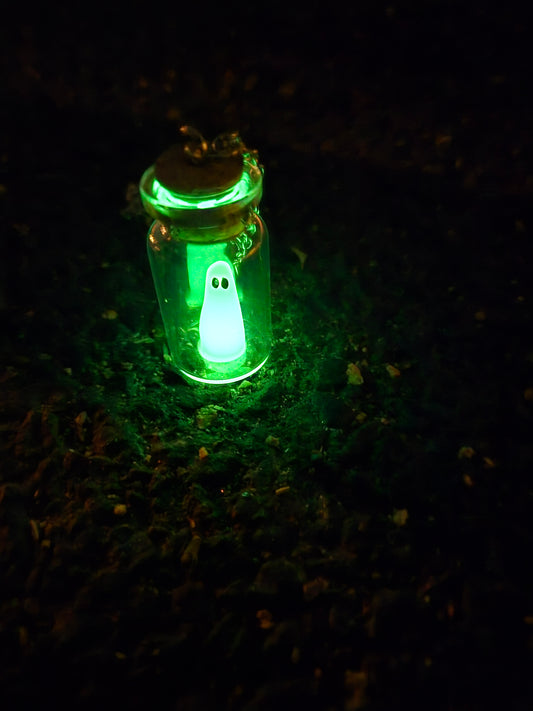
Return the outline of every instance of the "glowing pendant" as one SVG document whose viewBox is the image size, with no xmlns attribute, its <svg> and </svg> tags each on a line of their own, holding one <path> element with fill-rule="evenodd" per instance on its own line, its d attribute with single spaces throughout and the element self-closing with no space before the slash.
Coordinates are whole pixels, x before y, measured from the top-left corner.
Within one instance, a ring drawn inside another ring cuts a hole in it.
<svg viewBox="0 0 533 711">
<path fill-rule="evenodd" d="M 215 363 L 225 363 L 233 361 L 241 357 L 246 352 L 246 343 L 244 325 L 232 267 L 227 261 L 217 261 L 208 268 L 206 275 L 204 297 L 199 324 L 199 353 L 205 360 Z"/>
<path fill-rule="evenodd" d="M 167 342 L 166 363 L 190 380 L 202 383 L 225 384 L 237 382 L 253 375 L 265 364 L 270 352 L 272 339 L 270 293 L 269 239 L 268 230 L 259 212 L 263 186 L 263 171 L 255 151 L 250 151 L 236 133 L 221 134 L 208 143 L 194 127 L 181 126 L 179 141 L 161 154 L 141 177 L 140 190 L 143 205 L 154 221 L 149 229 L 147 244 L 149 259 Z"/>
</svg>

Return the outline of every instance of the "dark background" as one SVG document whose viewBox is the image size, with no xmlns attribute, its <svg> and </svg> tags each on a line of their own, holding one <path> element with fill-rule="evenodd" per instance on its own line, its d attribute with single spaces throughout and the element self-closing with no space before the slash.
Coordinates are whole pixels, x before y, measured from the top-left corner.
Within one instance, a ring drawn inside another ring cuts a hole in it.
<svg viewBox="0 0 533 711">
<path fill-rule="evenodd" d="M 531 156 L 530 25 L 515 7 L 438 1 L 420 3 L 308 4 L 300 10 L 283 4 L 158 7 L 122 3 L 76 7 L 18 5 L 2 29 L 0 318 L 2 456 L 0 466 L 0 679 L 5 709 L 52 702 L 59 708 L 261 709 L 300 707 L 329 711 L 392 707 L 446 709 L 531 709 L 532 616 L 531 555 L 533 348 L 531 333 Z M 271 234 L 274 345 L 270 361 L 248 384 L 212 388 L 187 385 L 163 363 L 164 339 L 143 243 L 148 225 L 135 189 L 142 172 L 173 142 L 181 124 L 193 124 L 209 138 L 224 130 L 238 130 L 266 167 L 262 212 Z"/>
</svg>

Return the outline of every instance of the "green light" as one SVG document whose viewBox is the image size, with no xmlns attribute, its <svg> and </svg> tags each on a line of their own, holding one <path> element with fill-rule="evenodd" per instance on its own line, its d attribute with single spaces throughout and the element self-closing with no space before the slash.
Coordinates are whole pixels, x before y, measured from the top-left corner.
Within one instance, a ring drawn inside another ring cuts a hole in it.
<svg viewBox="0 0 533 711">
<path fill-rule="evenodd" d="M 267 359 L 271 348 L 270 285 L 268 231 L 258 209 L 262 195 L 263 170 L 254 151 L 249 151 L 236 135 L 219 136 L 210 144 L 188 126 L 181 131 L 188 140 L 183 146 L 177 144 L 166 151 L 143 173 L 140 183 L 140 195 L 147 213 L 154 219 L 147 238 L 148 254 L 168 346 L 168 363 L 186 377 L 197 382 L 218 384 L 238 382 L 258 371 Z M 207 145 L 207 153 L 197 151 L 199 139 L 201 148 Z"/>
<path fill-rule="evenodd" d="M 182 371 L 187 377 L 194 381 L 201 383 L 217 385 L 220 384 L 229 384 L 237 382 L 250 377 L 261 369 L 268 359 L 268 355 L 257 366 L 250 370 L 233 377 L 212 378 L 202 377 L 195 375 L 185 371 Z"/>
<path fill-rule="evenodd" d="M 221 260 L 212 264 L 208 269 L 206 275 L 204 297 L 199 324 L 199 332 L 200 338 L 198 348 L 200 354 L 207 362 L 221 364 L 234 361 L 244 355 L 246 351 L 246 340 L 243 319 L 232 267 L 229 263 Z"/>
<path fill-rule="evenodd" d="M 245 171 L 242 175 L 240 180 L 227 192 L 215 197 L 205 199 L 190 197 L 179 196 L 166 188 L 154 177 L 152 185 L 153 202 L 160 207 L 164 207 L 170 209 L 198 209 L 203 210 L 218 207 L 238 201 L 246 197 L 252 186 L 252 181 L 249 174 Z"/>
</svg>

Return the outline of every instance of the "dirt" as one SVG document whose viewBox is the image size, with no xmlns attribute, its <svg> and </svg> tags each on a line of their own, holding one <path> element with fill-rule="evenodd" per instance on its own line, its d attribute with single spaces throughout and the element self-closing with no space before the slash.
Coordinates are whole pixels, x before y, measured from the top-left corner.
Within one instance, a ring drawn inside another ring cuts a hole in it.
<svg viewBox="0 0 533 711">
<path fill-rule="evenodd" d="M 3 208 L 0 314 L 2 321 L 0 389 L 0 676 L 4 708 L 104 708 L 254 711 L 294 707 L 331 711 L 398 707 L 447 710 L 530 709 L 533 699 L 532 497 L 533 419 L 531 98 L 524 87 L 527 50 L 525 22 L 519 15 L 435 1 L 420 7 L 362 5 L 343 14 L 310 5 L 296 18 L 276 9 L 220 9 L 199 24 L 194 7 L 167 20 L 135 15 L 129 6 L 78 20 L 67 10 L 20 17 L 3 46 L 7 74 L 0 189 Z M 146 255 L 147 226 L 136 187 L 142 173 L 176 138 L 177 128 L 187 122 L 207 134 L 238 129 L 266 167 L 262 214 L 270 230 L 274 342 L 270 359 L 251 379 L 225 387 L 187 383 L 164 362 L 164 336 Z"/>
</svg>

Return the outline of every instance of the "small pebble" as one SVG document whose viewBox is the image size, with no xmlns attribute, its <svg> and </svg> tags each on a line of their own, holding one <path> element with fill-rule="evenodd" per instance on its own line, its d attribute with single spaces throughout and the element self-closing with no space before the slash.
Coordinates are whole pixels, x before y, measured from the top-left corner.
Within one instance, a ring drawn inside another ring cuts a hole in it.
<svg viewBox="0 0 533 711">
<path fill-rule="evenodd" d="M 127 508 L 125 504 L 118 504 L 116 505 L 115 505 L 113 510 L 115 515 L 121 517 L 127 514 Z"/>
</svg>

